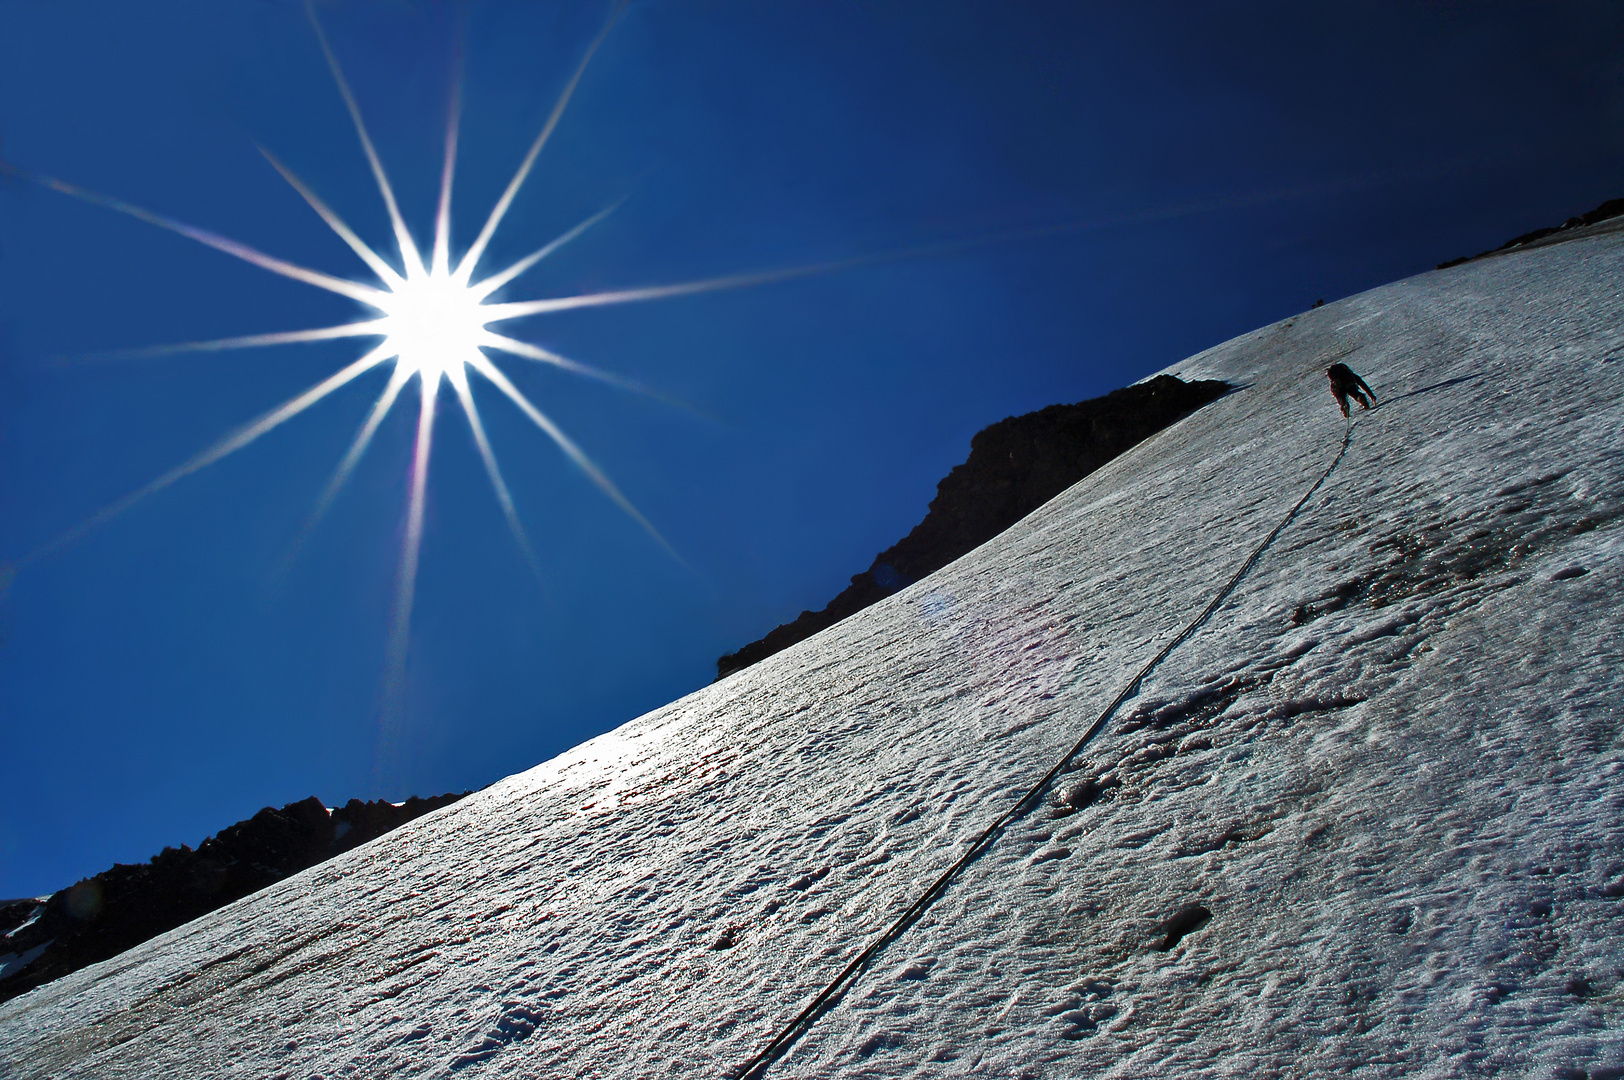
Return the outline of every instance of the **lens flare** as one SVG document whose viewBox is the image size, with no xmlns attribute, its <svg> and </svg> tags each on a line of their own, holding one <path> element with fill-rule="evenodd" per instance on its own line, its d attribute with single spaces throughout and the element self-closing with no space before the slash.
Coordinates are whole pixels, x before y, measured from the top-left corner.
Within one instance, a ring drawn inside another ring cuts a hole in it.
<svg viewBox="0 0 1624 1080">
<path fill-rule="evenodd" d="M 386 694 L 395 699 L 402 683 L 423 533 L 434 425 L 441 386 L 447 385 L 464 414 L 498 503 L 524 557 L 539 577 L 540 567 L 484 427 L 470 384 L 476 374 L 519 409 L 589 481 L 679 563 L 680 556 L 595 461 L 494 362 L 497 354 L 562 370 L 675 404 L 672 399 L 633 380 L 491 329 L 493 324 L 584 308 L 628 304 L 754 286 L 910 256 L 907 251 L 783 269 L 524 301 L 494 301 L 494 295 L 608 216 L 620 203 L 610 204 L 512 264 L 480 276 L 480 263 L 626 2 L 620 0 L 586 50 L 471 245 L 456 259 L 451 252 L 451 204 L 461 109 L 461 48 L 457 50 L 431 247 L 426 254 L 416 246 L 356 100 L 311 2 L 306 0 L 309 19 L 388 216 L 396 250 L 389 254 L 370 247 L 317 193 L 269 150 L 259 148 L 268 162 L 371 272 L 376 282 L 357 281 L 293 263 L 241 243 L 119 199 L 0 160 L 0 172 L 183 236 L 272 273 L 358 301 L 374 313 L 347 324 L 121 350 L 100 356 L 131 357 L 218 352 L 355 338 L 372 339 L 350 363 L 0 571 L 0 591 L 23 568 L 113 520 L 135 504 L 259 439 L 374 368 L 389 365 L 392 373 L 321 494 L 293 549 L 297 551 L 341 492 L 391 410 L 416 381 L 418 412 L 385 674 Z"/>
<path fill-rule="evenodd" d="M 540 568 L 487 435 L 471 389 L 469 371 L 475 372 L 516 405 L 590 481 L 668 552 L 675 553 L 659 532 L 562 428 L 514 385 L 487 354 L 496 352 L 547 365 L 633 391 L 661 396 L 632 380 L 487 329 L 491 323 L 529 315 L 486 300 L 609 215 L 618 203 L 605 208 L 508 267 L 475 280 L 481 258 L 564 113 L 592 57 L 607 36 L 625 3 L 619 3 L 580 61 L 468 251 L 452 261 L 450 207 L 460 120 L 460 47 L 447 120 L 433 243 L 426 259 L 413 240 L 355 98 L 311 3 L 306 11 L 386 209 L 397 249 L 392 260 L 368 245 L 311 188 L 271 152 L 261 147 L 266 160 L 374 274 L 377 284 L 355 281 L 298 265 L 130 203 L 0 161 L 0 171 L 170 231 L 277 274 L 353 299 L 375 310 L 376 316 L 337 326 L 130 349 L 102 355 L 127 357 L 222 351 L 324 341 L 349 337 L 382 339 L 358 359 L 5 568 L 5 582 L 18 569 L 86 535 L 147 497 L 239 450 L 375 367 L 392 363 L 392 374 L 320 497 L 300 537 L 301 544 L 335 500 L 409 382 L 417 381 L 418 419 L 389 643 L 387 684 L 397 684 L 403 671 L 422 537 L 434 422 L 441 385 L 448 384 L 466 419 L 504 516 L 529 565 L 540 576 Z"/>
</svg>

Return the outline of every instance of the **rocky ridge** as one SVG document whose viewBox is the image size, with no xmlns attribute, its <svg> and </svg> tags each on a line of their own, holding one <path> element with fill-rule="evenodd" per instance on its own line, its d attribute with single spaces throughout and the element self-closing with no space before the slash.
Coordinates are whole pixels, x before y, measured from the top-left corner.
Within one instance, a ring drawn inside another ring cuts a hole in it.
<svg viewBox="0 0 1624 1080">
<path fill-rule="evenodd" d="M 412 797 L 402 803 L 353 800 L 329 811 L 315 796 L 279 808 L 268 807 L 206 839 L 196 849 L 167 847 L 145 864 L 120 864 L 46 897 L 0 902 L 0 1002 L 86 966 L 100 961 L 379 836 L 419 816 L 457 801 L 464 795 L 446 794 L 429 798 Z"/>
<path fill-rule="evenodd" d="M 990 425 L 972 437 L 969 457 L 942 480 L 923 520 L 904 539 L 877 555 L 870 568 L 852 577 L 850 585 L 819 611 L 803 611 L 795 620 L 717 661 L 718 680 L 803 640 L 917 581 L 983 544 L 1118 455 L 1233 389 L 1227 383 L 1212 380 L 1187 382 L 1165 374 L 1081 403 L 1054 405 Z"/>
<path fill-rule="evenodd" d="M 1536 229 L 1515 237 L 1496 248 L 1470 256 L 1461 256 L 1438 264 L 1437 269 L 1446 269 L 1489 256 L 1523 248 L 1541 242 L 1549 243 L 1569 238 L 1572 231 L 1624 216 L 1624 198 L 1608 199 L 1592 210 L 1569 218 L 1560 225 Z"/>
</svg>

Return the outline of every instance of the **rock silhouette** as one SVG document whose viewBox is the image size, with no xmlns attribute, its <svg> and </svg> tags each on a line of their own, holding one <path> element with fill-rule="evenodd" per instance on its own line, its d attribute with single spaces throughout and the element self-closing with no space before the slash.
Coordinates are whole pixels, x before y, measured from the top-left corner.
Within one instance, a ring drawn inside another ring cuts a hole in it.
<svg viewBox="0 0 1624 1080">
<path fill-rule="evenodd" d="M 1159 376 L 1081 403 L 1056 405 L 992 424 L 972 437 L 970 456 L 943 479 L 923 521 L 908 536 L 877 556 L 869 569 L 852 577 L 851 584 L 820 611 L 803 611 L 799 617 L 717 661 L 719 680 L 815 634 L 937 570 L 984 543 L 1113 458 L 1230 390 L 1228 383 L 1208 380 L 1186 383 L 1173 375 Z"/>
<path fill-rule="evenodd" d="M 1438 264 L 1437 269 L 1446 269 L 1490 255 L 1522 247 L 1548 237 L 1624 215 L 1624 198 L 1609 199 L 1588 212 L 1571 217 L 1558 226 L 1540 228 L 1515 237 L 1498 247 L 1472 256 L 1461 256 Z"/>
<path fill-rule="evenodd" d="M 447 794 L 429 798 L 413 797 L 398 805 L 382 800 L 365 802 L 355 799 L 330 811 L 315 796 L 277 808 L 268 807 L 204 840 L 197 849 L 167 847 L 146 864 L 120 864 L 45 898 L 0 902 L 0 1002 L 76 970 L 105 959 L 389 831 L 421 815 L 459 800 L 463 795 Z"/>
</svg>

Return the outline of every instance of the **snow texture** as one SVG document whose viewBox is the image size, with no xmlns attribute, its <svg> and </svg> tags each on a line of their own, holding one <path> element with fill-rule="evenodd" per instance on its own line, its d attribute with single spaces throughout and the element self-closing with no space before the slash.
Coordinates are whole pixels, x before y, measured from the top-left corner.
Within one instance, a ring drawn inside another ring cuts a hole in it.
<svg viewBox="0 0 1624 1080">
<path fill-rule="evenodd" d="M 1169 370 L 1243 387 L 1100 469 L 990 544 L 813 639 L 323 865 L 0 1007 L 0 1075 L 15 1077 L 720 1077 L 747 1060 L 1069 748 L 1145 661 L 1191 620 L 1331 462 L 1345 434 L 1322 370 L 1342 358 L 1381 394 L 1329 479 L 1205 625 L 1160 665 L 1035 809 L 1017 819 L 770 1070 L 771 1076 L 1624 1076 L 1624 625 L 1618 581 L 1624 562 L 1624 233 L 1478 261 L 1378 289 L 1237 338 Z"/>
</svg>

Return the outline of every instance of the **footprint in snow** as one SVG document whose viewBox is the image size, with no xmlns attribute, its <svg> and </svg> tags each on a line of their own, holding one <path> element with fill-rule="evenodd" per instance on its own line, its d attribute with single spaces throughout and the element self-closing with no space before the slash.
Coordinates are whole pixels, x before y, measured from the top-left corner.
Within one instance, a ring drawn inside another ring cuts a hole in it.
<svg viewBox="0 0 1624 1080">
<path fill-rule="evenodd" d="M 895 976 L 896 980 L 923 980 L 927 978 L 931 970 L 938 962 L 936 957 L 923 957 L 908 964 L 898 970 Z"/>
<path fill-rule="evenodd" d="M 520 1003 L 509 1003 L 504 1008 L 492 1030 L 486 1034 L 480 1042 L 453 1060 L 449 1067 L 453 1072 L 488 1061 L 508 1045 L 523 1040 L 533 1033 L 543 1020 L 543 1012 Z"/>
<path fill-rule="evenodd" d="M 789 890 L 804 891 L 828 875 L 833 867 L 825 866 L 817 870 L 804 874 L 786 886 Z"/>
<path fill-rule="evenodd" d="M 1175 910 L 1157 929 L 1157 933 L 1164 935 L 1161 943 L 1155 946 L 1158 951 L 1167 952 L 1174 948 L 1188 935 L 1203 927 L 1212 917 L 1212 913 L 1203 905 L 1196 903 L 1186 903 Z"/>
<path fill-rule="evenodd" d="M 869 1037 L 857 1048 L 857 1056 L 866 1058 L 880 1051 L 901 1048 L 905 1043 L 905 1039 L 898 1033 L 881 1033 Z"/>
<path fill-rule="evenodd" d="M 1117 1016 L 1119 1010 L 1113 1005 L 1103 1002 L 1097 1002 L 1058 1014 L 1057 1020 L 1068 1025 L 1068 1029 L 1061 1033 L 1061 1038 L 1071 1040 L 1079 1040 L 1093 1035 L 1102 1023 Z"/>
</svg>

